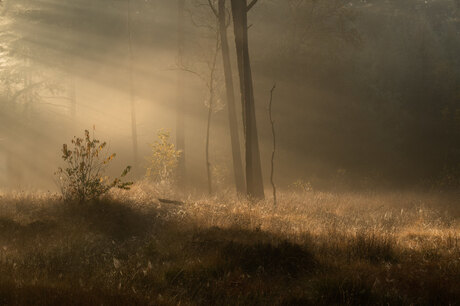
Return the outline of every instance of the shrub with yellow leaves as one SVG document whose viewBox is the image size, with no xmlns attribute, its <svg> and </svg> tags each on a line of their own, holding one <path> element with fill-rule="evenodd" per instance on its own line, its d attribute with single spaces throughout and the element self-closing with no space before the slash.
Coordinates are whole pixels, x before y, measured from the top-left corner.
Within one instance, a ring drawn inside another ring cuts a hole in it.
<svg viewBox="0 0 460 306">
<path fill-rule="evenodd" d="M 114 187 L 128 190 L 133 183 L 131 182 L 122 182 L 121 178 L 126 176 L 132 168 L 128 165 L 119 178 L 116 178 L 112 181 L 103 176 L 105 170 L 109 163 L 115 158 L 116 154 L 107 154 L 105 149 L 107 144 L 94 138 L 94 132 L 95 128 L 93 126 L 93 134 L 91 137 L 89 131 L 85 129 L 85 135 L 83 138 L 75 137 L 70 141 L 74 148 L 70 149 L 67 144 L 63 144 L 62 151 L 62 158 L 66 164 L 65 168 L 59 167 L 56 173 L 58 177 L 62 195 L 65 200 L 72 201 L 85 202 L 96 199 L 107 192 Z"/>
<path fill-rule="evenodd" d="M 181 151 L 176 149 L 175 145 L 170 142 L 170 132 L 164 129 L 160 129 L 157 133 L 158 140 L 151 144 L 152 152 L 151 156 L 148 157 L 148 163 L 146 176 L 151 179 L 156 183 L 171 184 L 174 180 L 175 171 L 178 165 L 179 159 L 181 155 Z"/>
</svg>

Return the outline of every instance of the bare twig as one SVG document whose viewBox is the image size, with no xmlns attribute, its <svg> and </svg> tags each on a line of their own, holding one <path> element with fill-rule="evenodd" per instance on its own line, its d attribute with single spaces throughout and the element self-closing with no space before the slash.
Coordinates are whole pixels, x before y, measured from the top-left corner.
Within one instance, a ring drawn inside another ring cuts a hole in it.
<svg viewBox="0 0 460 306">
<path fill-rule="evenodd" d="M 166 71 L 181 71 L 189 73 L 197 77 L 207 85 L 205 86 L 208 86 L 207 79 L 206 81 L 205 77 L 196 71 L 192 70 L 192 69 L 185 66 L 186 65 L 179 66 L 179 65 L 176 67 L 163 70 Z"/>
</svg>

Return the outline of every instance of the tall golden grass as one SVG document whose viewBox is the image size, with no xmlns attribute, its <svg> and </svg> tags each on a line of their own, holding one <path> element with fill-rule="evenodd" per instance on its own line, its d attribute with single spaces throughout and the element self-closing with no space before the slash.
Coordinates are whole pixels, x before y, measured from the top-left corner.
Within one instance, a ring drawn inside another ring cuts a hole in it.
<svg viewBox="0 0 460 306">
<path fill-rule="evenodd" d="M 0 195 L 0 303 L 5 304 L 163 304 L 167 305 L 186 304 L 246 304 L 251 305 L 284 304 L 357 304 L 361 305 L 390 304 L 456 304 L 460 299 L 460 205 L 455 195 L 406 192 L 357 193 L 295 192 L 288 190 L 280 193 L 276 209 L 269 200 L 257 203 L 240 200 L 229 192 L 214 196 L 182 195 L 165 186 L 138 183 L 129 191 L 114 191 L 107 197 L 97 202 L 84 204 L 63 203 L 57 195 L 49 194 L 11 192 Z M 184 204 L 160 202 L 158 198 L 179 200 Z"/>
</svg>

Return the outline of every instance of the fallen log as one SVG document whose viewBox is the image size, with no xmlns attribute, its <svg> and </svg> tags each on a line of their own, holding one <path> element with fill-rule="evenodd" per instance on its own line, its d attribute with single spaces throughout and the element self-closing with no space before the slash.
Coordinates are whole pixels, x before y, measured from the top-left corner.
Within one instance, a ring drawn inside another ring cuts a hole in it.
<svg viewBox="0 0 460 306">
<path fill-rule="evenodd" d="M 185 203 L 181 201 L 173 200 L 158 198 L 159 202 L 169 204 L 180 205 L 184 205 Z"/>
</svg>

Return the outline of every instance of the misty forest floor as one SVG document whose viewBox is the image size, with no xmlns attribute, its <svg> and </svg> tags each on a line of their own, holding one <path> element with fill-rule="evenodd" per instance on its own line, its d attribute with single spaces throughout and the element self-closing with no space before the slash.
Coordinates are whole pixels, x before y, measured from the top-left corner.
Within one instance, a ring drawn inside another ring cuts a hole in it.
<svg viewBox="0 0 460 306">
<path fill-rule="evenodd" d="M 257 204 L 238 201 L 230 196 L 199 198 L 185 198 L 182 205 L 161 203 L 156 199 L 160 196 L 174 196 L 157 193 L 154 187 L 139 185 L 128 192 L 117 192 L 96 203 L 81 205 L 63 204 L 56 195 L 15 193 L 0 195 L 0 304 L 93 305 L 175 305 L 179 304 L 222 305 L 297 305 L 340 304 L 373 305 L 385 304 L 460 305 L 460 204 L 455 196 L 403 193 L 371 194 L 337 194 L 316 192 L 282 193 L 276 210 L 269 201 Z"/>
</svg>

